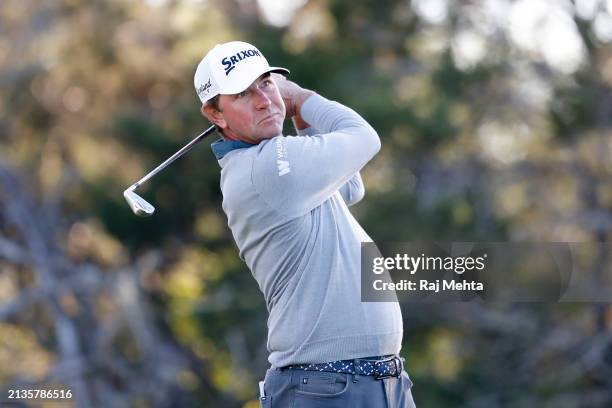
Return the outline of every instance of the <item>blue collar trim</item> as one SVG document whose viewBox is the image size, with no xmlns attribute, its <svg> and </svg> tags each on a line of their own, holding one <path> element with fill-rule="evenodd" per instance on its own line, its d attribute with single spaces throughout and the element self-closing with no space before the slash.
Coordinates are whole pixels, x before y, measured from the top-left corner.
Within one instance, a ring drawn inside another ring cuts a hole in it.
<svg viewBox="0 0 612 408">
<path fill-rule="evenodd" d="M 217 160 L 222 159 L 225 155 L 231 151 L 238 149 L 251 147 L 256 145 L 242 141 L 232 140 L 227 140 L 220 138 L 211 144 L 211 148 Z"/>
</svg>

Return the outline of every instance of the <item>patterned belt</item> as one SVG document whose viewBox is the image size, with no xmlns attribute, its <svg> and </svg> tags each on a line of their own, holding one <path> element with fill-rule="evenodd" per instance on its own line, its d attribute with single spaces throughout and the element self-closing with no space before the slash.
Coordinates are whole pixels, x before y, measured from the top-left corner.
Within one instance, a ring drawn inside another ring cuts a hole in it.
<svg viewBox="0 0 612 408">
<path fill-rule="evenodd" d="M 349 360 L 344 360 L 315 364 L 302 364 L 290 365 L 282 368 L 282 370 L 291 369 L 309 371 L 332 372 L 359 375 L 374 376 L 375 379 L 382 379 L 392 377 L 399 377 L 404 367 L 404 359 L 398 356 L 395 355 L 378 360 L 378 357 L 372 357 Z"/>
</svg>

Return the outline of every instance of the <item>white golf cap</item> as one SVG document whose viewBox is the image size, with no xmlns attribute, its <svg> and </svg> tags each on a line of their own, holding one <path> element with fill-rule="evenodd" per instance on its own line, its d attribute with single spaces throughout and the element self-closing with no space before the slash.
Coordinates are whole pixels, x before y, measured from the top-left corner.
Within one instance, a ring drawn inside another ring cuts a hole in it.
<svg viewBox="0 0 612 408">
<path fill-rule="evenodd" d="M 248 43 L 240 41 L 233 41 L 217 45 L 205 55 L 199 64 L 194 76 L 194 85 L 199 98 L 203 104 L 219 94 L 236 94 L 245 90 L 261 75 L 268 72 L 275 72 L 283 74 L 289 74 L 289 70 L 279 67 L 271 67 L 261 52 L 254 46 Z"/>
</svg>

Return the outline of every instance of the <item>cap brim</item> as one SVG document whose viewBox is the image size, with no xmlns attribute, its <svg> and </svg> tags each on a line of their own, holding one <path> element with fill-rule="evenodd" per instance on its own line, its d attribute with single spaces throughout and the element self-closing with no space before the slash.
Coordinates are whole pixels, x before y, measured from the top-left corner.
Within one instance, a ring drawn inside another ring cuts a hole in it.
<svg viewBox="0 0 612 408">
<path fill-rule="evenodd" d="M 288 69 L 280 67 L 265 67 L 264 69 L 258 72 L 255 72 L 247 78 L 245 78 L 239 85 L 238 83 L 225 89 L 220 90 L 219 94 L 227 95 L 236 94 L 241 92 L 248 88 L 254 81 L 262 75 L 269 73 L 278 73 L 286 76 L 290 74 L 290 72 Z"/>
<path fill-rule="evenodd" d="M 268 72 L 272 72 L 282 74 L 286 76 L 290 74 L 290 72 L 288 69 L 280 67 L 271 67 L 270 71 Z"/>
</svg>

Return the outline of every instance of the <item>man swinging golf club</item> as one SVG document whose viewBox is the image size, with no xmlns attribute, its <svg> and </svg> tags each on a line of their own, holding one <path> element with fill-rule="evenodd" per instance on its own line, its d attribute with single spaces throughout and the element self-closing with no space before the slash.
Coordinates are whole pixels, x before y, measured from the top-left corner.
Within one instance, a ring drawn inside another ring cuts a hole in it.
<svg viewBox="0 0 612 408">
<path fill-rule="evenodd" d="M 278 74 L 289 74 L 287 69 L 270 66 L 257 47 L 244 42 L 234 41 L 215 46 L 200 62 L 195 73 L 194 84 L 202 105 L 201 111 L 217 128 L 223 137 L 211 145 L 222 170 L 220 183 L 223 196 L 223 209 L 240 252 L 264 295 L 269 313 L 267 344 L 271 366 L 260 386 L 260 400 L 263 407 L 412 407 L 411 382 L 399 356 L 403 331 L 401 313 L 398 303 L 361 303 L 360 298 L 360 242 L 372 241 L 347 208 L 363 198 L 364 190 L 359 171 L 380 150 L 380 140 L 374 129 L 353 110 L 301 87 Z M 283 120 L 292 117 L 298 136 L 282 136 Z"/>
</svg>

